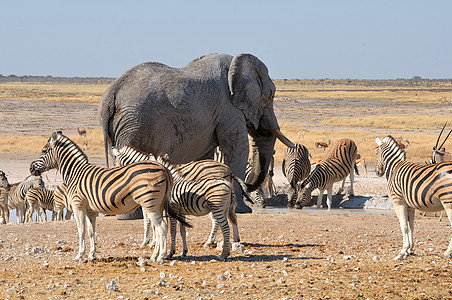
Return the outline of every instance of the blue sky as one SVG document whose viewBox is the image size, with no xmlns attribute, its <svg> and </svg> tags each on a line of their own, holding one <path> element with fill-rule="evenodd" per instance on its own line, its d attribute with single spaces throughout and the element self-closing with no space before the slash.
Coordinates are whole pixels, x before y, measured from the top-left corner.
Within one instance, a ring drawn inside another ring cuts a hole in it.
<svg viewBox="0 0 452 300">
<path fill-rule="evenodd" d="M 452 1 L 400 1 L 396 0 L 366 1 L 303 1 L 267 0 L 189 1 L 88 0 L 68 1 L 58 0 L 21 1 L 0 0 L 0 75 L 39 75 L 93 77 L 116 77 L 135 65 L 147 61 L 158 61 L 174 67 L 181 67 L 198 56 L 214 52 L 235 55 L 242 52 L 251 53 L 260 58 L 268 67 L 272 78 L 302 78 L 377 79 L 410 78 L 414 76 L 429 78 L 452 78 Z"/>
</svg>

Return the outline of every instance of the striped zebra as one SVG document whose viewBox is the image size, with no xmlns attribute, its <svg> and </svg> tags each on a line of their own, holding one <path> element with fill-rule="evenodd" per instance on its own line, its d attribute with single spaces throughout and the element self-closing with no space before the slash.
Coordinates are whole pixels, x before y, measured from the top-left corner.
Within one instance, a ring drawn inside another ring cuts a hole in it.
<svg viewBox="0 0 452 300">
<path fill-rule="evenodd" d="M 381 140 L 378 136 L 375 140 L 378 146 L 376 150 L 377 157 L 376 172 L 378 176 L 385 176 L 388 182 L 388 194 L 393 202 L 394 209 L 399 220 L 400 225 L 403 237 L 403 246 L 400 253 L 395 259 L 402 259 L 414 253 L 414 241 L 413 237 L 414 225 L 415 209 L 430 212 L 445 210 L 452 225 L 452 162 L 447 162 L 425 165 L 421 165 L 405 161 L 405 153 L 392 136 L 387 136 Z M 452 240 L 443 256 L 450 258 L 452 257 Z"/>
<path fill-rule="evenodd" d="M 2 171 L 0 171 L 0 224 L 5 224 L 9 222 L 9 216 L 8 197 L 8 193 L 10 189 L 10 186 L 7 178 L 5 173 Z"/>
<path fill-rule="evenodd" d="M 42 222 L 43 220 L 47 221 L 46 210 L 54 211 L 54 191 L 43 188 L 37 187 L 33 187 L 28 190 L 25 198 L 28 204 L 28 206 L 25 217 L 26 222 L 33 222 L 33 214 L 36 210 L 36 222 Z M 42 218 L 42 214 L 44 214 L 44 218 Z"/>
<path fill-rule="evenodd" d="M 293 207 L 297 198 L 297 188 L 296 190 L 297 183 L 302 182 L 309 174 L 311 170 L 311 166 L 309 158 L 309 152 L 307 148 L 301 144 L 296 144 L 295 148 L 286 147 L 284 158 L 282 164 L 282 170 L 283 174 L 289 182 L 288 205 L 289 209 Z"/>
<path fill-rule="evenodd" d="M 8 203 L 9 209 L 16 209 L 16 217 L 17 223 L 23 223 L 25 220 L 25 215 L 27 208 L 28 203 L 25 200 L 26 194 L 29 189 L 33 187 L 38 187 L 45 188 L 45 185 L 40 175 L 38 176 L 30 175 L 21 182 L 12 184 L 8 193 Z"/>
<path fill-rule="evenodd" d="M 212 230 L 205 247 L 210 246 L 213 242 L 218 227 L 222 229 L 224 243 L 222 252 L 219 259 L 223 261 L 230 255 L 230 230 L 228 222 L 228 217 L 233 224 L 237 225 L 237 218 L 235 214 L 235 201 L 233 201 L 233 186 L 231 181 L 221 178 L 217 178 L 213 177 L 196 180 L 190 180 L 183 176 L 179 173 L 178 166 L 160 156 L 156 159 L 170 170 L 174 182 L 171 200 L 171 206 L 179 215 L 184 216 L 188 215 L 197 216 L 203 216 L 209 213 L 212 221 Z M 176 222 L 170 217 L 171 231 L 171 250 L 169 254 L 170 258 L 175 252 Z M 180 225 L 180 229 L 183 242 L 183 252 L 182 256 L 184 257 L 188 251 L 186 240 L 185 228 Z M 242 181 L 241 189 L 247 189 Z"/>
<path fill-rule="evenodd" d="M 77 224 L 79 236 L 79 251 L 74 261 L 82 261 L 85 250 L 85 222 L 88 218 L 88 232 L 91 248 L 88 256 L 88 260 L 94 260 L 96 248 L 95 241 L 95 222 L 98 213 L 108 214 L 112 215 L 126 213 L 135 209 L 140 206 L 156 228 L 157 238 L 157 244 L 151 257 L 152 260 L 161 263 L 166 253 L 167 237 L 167 226 L 162 216 L 164 209 L 170 217 L 175 217 L 183 222 L 172 210 L 170 204 L 172 181 L 169 171 L 163 166 L 155 162 L 145 161 L 111 169 L 99 167 L 89 164 L 86 154 L 71 140 L 58 131 L 54 131 L 39 157 L 30 164 L 30 173 L 37 175 L 54 168 L 58 168 L 68 189 L 67 195 Z"/>
<path fill-rule="evenodd" d="M 57 221 L 63 220 L 63 217 L 64 209 L 66 209 L 66 213 L 64 218 L 65 220 L 69 220 L 71 218 L 72 214 L 72 209 L 68 200 L 67 193 L 67 184 L 63 183 L 57 186 L 54 191 L 54 211 L 52 216 L 52 220 L 59 220 Z"/>
<path fill-rule="evenodd" d="M 317 207 L 321 206 L 324 190 L 327 190 L 327 201 L 328 209 L 331 209 L 332 203 L 332 191 L 333 183 L 342 180 L 342 185 L 338 193 L 342 191 L 344 187 L 346 177 L 350 174 L 351 188 L 350 195 L 354 194 L 353 188 L 354 174 L 354 169 L 358 175 L 359 174 L 356 166 L 356 158 L 358 157 L 357 146 L 352 140 L 345 138 L 337 141 L 329 150 L 323 160 L 318 163 L 314 169 L 303 182 L 297 184 L 297 200 L 295 204 L 296 209 L 307 205 L 311 200 L 311 194 L 314 189 L 319 189 L 319 193 L 317 203 Z"/>
<path fill-rule="evenodd" d="M 242 192 L 249 201 L 251 201 L 244 190 L 245 186 L 243 181 L 234 175 L 228 166 L 215 160 L 206 159 L 178 165 L 172 169 L 177 168 L 177 177 L 188 182 L 199 182 L 210 179 L 225 180 L 231 185 L 235 179 L 240 185 L 242 189 Z M 152 160 L 157 160 L 153 155 L 142 152 L 131 146 L 125 146 L 119 150 L 115 149 L 112 151 L 115 157 L 115 165 L 126 165 L 135 162 L 149 159 Z M 240 240 L 235 210 L 236 200 L 230 202 L 233 207 L 229 209 L 228 220 L 231 222 L 233 230 L 233 242 L 238 243 Z M 214 243 L 216 233 L 218 229 L 218 225 L 211 213 L 212 225 L 211 232 L 208 239 L 204 245 L 204 247 L 208 247 Z M 188 252 L 185 240 L 185 228 L 180 225 L 180 233 L 184 242 L 184 249 L 182 255 L 183 257 Z M 145 247 L 150 242 L 149 231 L 145 230 L 144 240 L 141 247 Z M 235 194 L 232 189 L 232 198 L 235 199 Z M 173 187 L 174 191 L 176 188 L 176 182 Z M 173 232 L 175 232 L 175 228 L 171 227 Z M 154 243 L 151 243 L 151 248 Z"/>
</svg>

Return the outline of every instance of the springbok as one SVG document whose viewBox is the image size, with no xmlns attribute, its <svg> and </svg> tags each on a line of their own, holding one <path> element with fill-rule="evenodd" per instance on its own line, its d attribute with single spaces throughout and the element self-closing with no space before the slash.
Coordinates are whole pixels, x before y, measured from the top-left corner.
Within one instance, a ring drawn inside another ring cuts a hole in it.
<svg viewBox="0 0 452 300">
<path fill-rule="evenodd" d="M 85 137 L 85 139 L 87 134 L 86 130 L 78 128 L 77 129 L 78 133 L 81 137 Z"/>
<path fill-rule="evenodd" d="M 367 178 L 367 160 L 365 158 L 361 157 L 359 157 L 356 161 L 356 166 L 360 165 L 363 168 L 364 174 L 363 176 L 366 178 Z"/>
<path fill-rule="evenodd" d="M 409 146 L 411 145 L 409 141 L 405 139 L 405 141 L 401 136 L 400 138 L 396 139 L 396 142 L 399 147 L 403 149 L 405 149 Z M 405 145 L 404 140 L 406 143 Z"/>
<path fill-rule="evenodd" d="M 452 153 L 448 152 L 445 151 L 445 147 L 444 149 L 443 146 L 452 132 L 452 128 L 451 130 L 446 137 L 439 147 L 438 146 L 440 138 L 447 124 L 447 122 L 446 122 L 441 131 L 438 137 L 436 144 L 433 148 L 432 159 L 432 163 L 439 163 L 447 161 L 452 161 Z"/>
<path fill-rule="evenodd" d="M 330 146 L 331 142 L 329 139 L 327 143 L 323 142 L 315 142 L 314 145 L 316 149 L 319 148 L 323 148 L 323 149 L 325 153 L 325 149 Z"/>
</svg>

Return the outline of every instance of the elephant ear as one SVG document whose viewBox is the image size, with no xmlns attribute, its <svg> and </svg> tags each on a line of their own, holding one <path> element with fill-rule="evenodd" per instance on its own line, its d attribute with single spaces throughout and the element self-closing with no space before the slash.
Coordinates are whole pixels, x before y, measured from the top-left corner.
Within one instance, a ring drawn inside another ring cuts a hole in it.
<svg viewBox="0 0 452 300">
<path fill-rule="evenodd" d="M 263 110 L 269 99 L 273 97 L 275 91 L 275 87 L 268 74 L 268 70 L 264 63 L 262 62 L 256 57 L 250 54 L 239 54 L 232 59 L 229 70 L 228 78 L 228 82 L 231 93 L 231 100 L 234 105 L 243 111 L 247 120 L 251 122 L 256 130 L 259 125 L 259 120 L 263 113 Z"/>
</svg>

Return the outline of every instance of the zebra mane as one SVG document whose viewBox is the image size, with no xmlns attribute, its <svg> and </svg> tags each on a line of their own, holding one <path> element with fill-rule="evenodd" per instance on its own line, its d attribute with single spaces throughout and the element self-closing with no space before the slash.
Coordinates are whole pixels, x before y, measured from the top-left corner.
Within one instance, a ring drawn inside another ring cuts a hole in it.
<svg viewBox="0 0 452 300">
<path fill-rule="evenodd" d="M 61 136 L 56 142 L 56 144 L 71 148 L 71 152 L 77 156 L 78 158 L 87 163 L 88 163 L 88 158 L 84 151 L 74 142 L 70 139 L 64 135 L 61 134 Z"/>
<path fill-rule="evenodd" d="M 160 153 L 156 158 L 156 161 L 161 164 L 169 170 L 174 179 L 179 178 L 183 178 L 183 177 L 179 171 L 179 166 L 170 159 L 167 154 Z"/>
<path fill-rule="evenodd" d="M 383 139 L 383 143 L 389 148 L 396 153 L 398 157 L 402 160 L 405 160 L 406 158 L 406 154 L 404 150 L 398 145 L 395 139 L 390 134 Z"/>
</svg>

